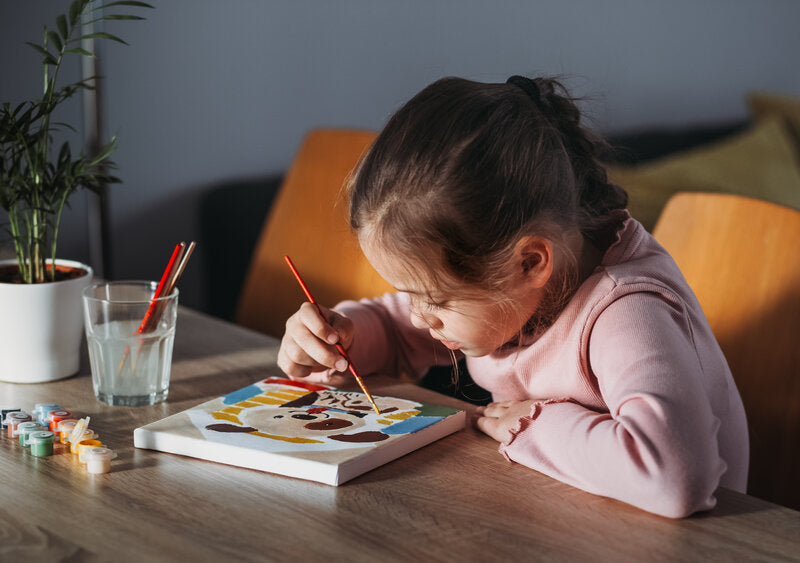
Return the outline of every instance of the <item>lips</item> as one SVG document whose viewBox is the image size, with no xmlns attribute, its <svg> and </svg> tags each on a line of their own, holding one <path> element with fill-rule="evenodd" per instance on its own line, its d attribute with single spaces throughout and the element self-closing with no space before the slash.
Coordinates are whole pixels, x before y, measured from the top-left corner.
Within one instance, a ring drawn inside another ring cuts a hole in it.
<svg viewBox="0 0 800 563">
<path fill-rule="evenodd" d="M 441 343 L 446 347 L 452 350 L 456 350 L 460 348 L 460 343 L 451 341 L 444 340 L 440 340 Z"/>
</svg>

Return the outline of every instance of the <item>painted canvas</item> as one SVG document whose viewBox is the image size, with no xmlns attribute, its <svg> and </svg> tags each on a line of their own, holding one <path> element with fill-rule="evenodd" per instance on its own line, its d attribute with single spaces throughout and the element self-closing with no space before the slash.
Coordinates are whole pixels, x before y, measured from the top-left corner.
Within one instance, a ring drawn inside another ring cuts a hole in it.
<svg viewBox="0 0 800 563">
<path fill-rule="evenodd" d="M 467 416 L 463 410 L 426 404 L 399 398 L 374 396 L 381 414 L 377 414 L 364 394 L 311 383 L 277 378 L 270 378 L 134 430 L 134 446 L 183 455 L 337 485 L 463 428 Z"/>
</svg>

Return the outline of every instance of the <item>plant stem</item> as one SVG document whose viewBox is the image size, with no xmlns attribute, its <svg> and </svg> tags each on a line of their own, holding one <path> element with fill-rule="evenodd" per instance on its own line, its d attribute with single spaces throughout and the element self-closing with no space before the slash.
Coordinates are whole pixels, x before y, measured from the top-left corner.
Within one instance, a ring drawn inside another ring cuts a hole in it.
<svg viewBox="0 0 800 563">
<path fill-rule="evenodd" d="M 18 263 L 18 269 L 20 277 L 25 283 L 30 283 L 28 272 L 25 262 L 25 253 L 20 235 L 17 211 L 17 204 L 10 206 L 8 211 L 14 245 Z"/>
<path fill-rule="evenodd" d="M 69 189 L 65 189 L 62 195 L 62 197 L 57 207 L 56 218 L 53 230 L 53 235 L 51 245 L 51 277 L 52 281 L 55 281 L 56 266 L 56 253 L 58 233 L 63 210 L 71 190 Z"/>
</svg>

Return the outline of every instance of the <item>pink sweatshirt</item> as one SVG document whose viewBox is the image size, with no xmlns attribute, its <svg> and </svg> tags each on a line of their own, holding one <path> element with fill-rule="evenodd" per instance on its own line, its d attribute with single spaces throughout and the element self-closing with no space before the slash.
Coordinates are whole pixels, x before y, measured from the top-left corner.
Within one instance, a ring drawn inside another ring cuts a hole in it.
<svg viewBox="0 0 800 563">
<path fill-rule="evenodd" d="M 533 342 L 478 358 L 467 358 L 467 367 L 474 381 L 492 393 L 494 401 L 539 399 L 528 416 L 520 420 L 509 441 L 500 445 L 500 453 L 512 460 L 591 493 L 611 497 L 663 516 L 680 517 L 715 507 L 714 491 L 720 485 L 743 493 L 746 487 L 749 454 L 748 433 L 743 405 L 726 362 L 697 301 L 671 257 L 636 220 L 628 219 L 594 273 L 583 283 L 555 323 Z M 375 300 L 341 303 L 336 309 L 355 320 L 356 334 L 349 356 L 362 373 L 394 373 L 403 365 L 421 375 L 432 365 L 449 363 L 449 354 L 442 345 L 411 325 L 408 298 L 403 294 L 391 294 Z"/>
</svg>

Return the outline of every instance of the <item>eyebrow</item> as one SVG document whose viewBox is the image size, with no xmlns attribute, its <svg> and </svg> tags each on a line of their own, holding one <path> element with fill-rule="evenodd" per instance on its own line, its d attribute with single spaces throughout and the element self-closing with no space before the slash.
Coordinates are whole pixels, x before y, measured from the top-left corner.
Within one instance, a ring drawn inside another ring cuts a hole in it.
<svg viewBox="0 0 800 563">
<path fill-rule="evenodd" d="M 434 295 L 425 291 L 418 291 L 409 289 L 405 289 L 394 287 L 399 292 L 401 292 L 415 295 L 423 297 L 430 300 L 439 301 L 434 296 Z"/>
<path fill-rule="evenodd" d="M 408 289 L 398 288 L 400 287 L 395 287 L 394 289 L 399 292 L 409 293 L 411 294 L 420 295 L 424 294 L 422 292 Z"/>
</svg>

